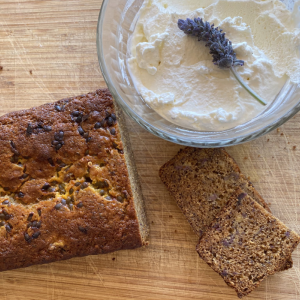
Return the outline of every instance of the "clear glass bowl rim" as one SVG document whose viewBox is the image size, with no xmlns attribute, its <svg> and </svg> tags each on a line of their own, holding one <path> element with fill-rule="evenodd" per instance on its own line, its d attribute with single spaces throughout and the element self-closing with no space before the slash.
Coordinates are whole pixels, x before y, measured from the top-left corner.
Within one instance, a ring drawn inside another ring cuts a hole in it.
<svg viewBox="0 0 300 300">
<path fill-rule="evenodd" d="M 171 135 L 163 130 L 158 128 L 146 121 L 139 115 L 124 101 L 115 88 L 108 71 L 103 53 L 102 44 L 102 30 L 104 17 L 107 5 L 110 0 L 103 0 L 98 19 L 97 30 L 97 36 L 96 41 L 98 60 L 102 75 L 109 89 L 117 103 L 126 113 L 130 117 L 142 127 L 153 134 L 165 140 L 181 145 L 205 148 L 213 148 L 231 146 L 241 144 L 255 139 L 261 136 L 265 135 L 281 126 L 300 111 L 300 98 L 298 103 L 285 114 L 273 122 L 260 129 L 247 134 L 242 134 L 230 139 L 218 139 L 218 141 L 212 141 L 204 140 L 195 142 L 184 138 Z M 226 136 L 226 129 L 224 133 Z"/>
</svg>

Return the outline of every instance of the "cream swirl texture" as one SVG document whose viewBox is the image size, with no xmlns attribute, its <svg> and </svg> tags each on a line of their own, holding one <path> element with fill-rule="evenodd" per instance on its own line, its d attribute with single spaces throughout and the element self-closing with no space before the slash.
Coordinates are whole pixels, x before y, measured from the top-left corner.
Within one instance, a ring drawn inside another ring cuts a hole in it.
<svg viewBox="0 0 300 300">
<path fill-rule="evenodd" d="M 200 17 L 223 29 L 228 39 L 232 41 L 237 58 L 245 61 L 245 66 L 235 68 L 249 86 L 268 102 L 272 101 L 280 91 L 289 77 L 293 83 L 300 84 L 300 61 L 299 57 L 300 31 L 297 27 L 292 14 L 280 1 L 226 0 L 213 1 L 209 0 L 145 0 L 134 32 L 131 38 L 131 56 L 128 62 L 129 68 L 134 82 L 146 103 L 167 120 L 181 126 L 198 130 L 225 130 L 244 123 L 252 119 L 262 112 L 265 108 L 254 100 L 239 84 L 229 70 L 223 70 L 212 64 L 212 58 L 204 42 L 198 42 L 196 38 L 185 35 L 177 26 L 178 19 L 182 19 Z"/>
</svg>

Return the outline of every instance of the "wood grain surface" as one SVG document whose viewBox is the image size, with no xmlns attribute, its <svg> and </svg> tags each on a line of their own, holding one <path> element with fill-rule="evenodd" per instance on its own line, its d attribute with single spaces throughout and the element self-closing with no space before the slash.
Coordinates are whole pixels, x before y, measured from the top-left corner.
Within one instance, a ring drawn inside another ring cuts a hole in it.
<svg viewBox="0 0 300 300">
<path fill-rule="evenodd" d="M 76 299 L 173 299 L 204 299 L 220 300 L 237 299 L 235 292 L 226 286 L 220 277 L 215 273 L 200 259 L 195 251 L 197 238 L 160 181 L 158 174 L 159 167 L 176 154 L 181 147 L 159 139 L 142 129 L 133 121 L 128 120 L 134 152 L 145 198 L 151 232 L 150 237 L 150 246 L 143 249 L 119 252 L 107 255 L 93 256 L 6 272 L 0 273 L 0 299 L 11 300 L 53 299 L 57 300 Z M 0 0 L 0 65 L 4 67 L 0 74 L 0 114 L 35 106 L 67 97 L 85 93 L 105 86 L 98 64 L 96 50 L 96 32 L 97 20 L 102 0 Z M 249 176 L 259 191 L 271 205 L 272 212 L 290 227 L 300 234 L 300 116 L 297 115 L 279 130 L 250 143 L 228 149 L 240 166 L 243 172 Z M 293 254 L 294 268 L 268 278 L 247 299 L 300 300 L 300 248 Z"/>
</svg>

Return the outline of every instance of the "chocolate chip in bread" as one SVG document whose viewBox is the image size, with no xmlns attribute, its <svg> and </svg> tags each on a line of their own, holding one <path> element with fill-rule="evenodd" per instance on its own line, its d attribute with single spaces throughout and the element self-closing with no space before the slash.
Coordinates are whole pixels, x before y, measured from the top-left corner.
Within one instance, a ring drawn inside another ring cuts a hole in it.
<svg viewBox="0 0 300 300">
<path fill-rule="evenodd" d="M 118 250 L 135 248 L 147 244 L 148 229 L 145 216 L 142 196 L 134 164 L 127 133 L 122 114 L 117 108 L 108 90 L 99 90 L 93 93 L 66 99 L 53 103 L 22 111 L 10 113 L 0 118 L 0 266 L 0 271 L 66 259 L 76 256 L 105 253 Z"/>
</svg>

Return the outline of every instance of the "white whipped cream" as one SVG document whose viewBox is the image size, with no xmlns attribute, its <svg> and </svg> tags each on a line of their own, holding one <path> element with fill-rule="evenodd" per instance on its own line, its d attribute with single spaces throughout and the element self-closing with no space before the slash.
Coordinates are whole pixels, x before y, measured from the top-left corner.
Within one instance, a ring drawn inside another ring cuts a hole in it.
<svg viewBox="0 0 300 300">
<path fill-rule="evenodd" d="M 228 39 L 232 41 L 238 59 L 245 60 L 245 66 L 235 68 L 248 85 L 267 102 L 271 102 L 281 90 L 288 77 L 295 83 L 300 84 L 300 64 L 298 48 L 300 44 L 300 30 L 296 28 L 296 23 L 291 12 L 278 0 L 267 1 L 239 0 L 171 0 L 145 0 L 140 12 L 140 16 L 131 40 L 131 57 L 128 61 L 129 68 L 134 82 L 146 103 L 162 116 L 172 122 L 181 126 L 199 130 L 210 130 L 214 131 L 225 130 L 244 123 L 252 119 L 262 112 L 266 108 L 260 104 L 246 91 L 239 84 L 230 71 L 220 69 L 212 63 L 212 57 L 204 42 L 198 42 L 197 38 L 185 35 L 177 26 L 178 19 L 201 17 L 204 21 L 208 21 L 223 29 Z"/>
</svg>

